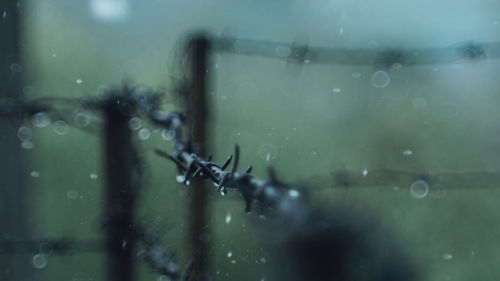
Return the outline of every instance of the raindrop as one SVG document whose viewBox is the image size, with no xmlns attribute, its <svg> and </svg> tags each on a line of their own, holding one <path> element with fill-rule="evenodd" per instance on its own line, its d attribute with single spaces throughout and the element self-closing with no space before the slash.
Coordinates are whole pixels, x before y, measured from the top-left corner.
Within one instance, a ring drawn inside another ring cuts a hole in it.
<svg viewBox="0 0 500 281">
<path fill-rule="evenodd" d="M 291 53 L 292 51 L 290 47 L 285 45 L 280 45 L 276 47 L 275 52 L 277 56 L 282 57 L 288 57 Z"/>
<path fill-rule="evenodd" d="M 176 176 L 176 181 L 179 183 L 183 183 L 185 181 L 185 177 L 184 175 L 180 175 L 180 174 Z"/>
<path fill-rule="evenodd" d="M 34 143 L 30 141 L 24 141 L 21 143 L 21 147 L 24 149 L 25 149 L 29 150 L 34 148 Z"/>
<path fill-rule="evenodd" d="M 3 11 L 2 17 L 5 19 L 7 16 L 7 12 L 5 11 Z"/>
<path fill-rule="evenodd" d="M 373 73 L 371 79 L 372 85 L 377 88 L 385 88 L 389 85 L 390 81 L 390 78 L 388 73 L 384 71 L 380 70 Z"/>
<path fill-rule="evenodd" d="M 92 173 L 89 175 L 90 179 L 96 180 L 97 178 L 98 180 L 98 175 L 94 173 Z"/>
<path fill-rule="evenodd" d="M 232 255 L 232 251 L 230 251 L 227 253 L 227 257 L 230 258 L 231 258 L 233 254 Z"/>
<path fill-rule="evenodd" d="M 411 156 L 413 152 L 411 151 L 413 150 L 406 149 L 408 150 L 404 150 L 403 153 L 404 156 Z"/>
<path fill-rule="evenodd" d="M 367 176 L 368 172 L 366 168 L 365 167 L 362 171 L 362 173 L 363 177 Z"/>
<path fill-rule="evenodd" d="M 37 171 L 32 171 L 30 174 L 30 176 L 36 178 L 40 177 L 40 173 Z"/>
<path fill-rule="evenodd" d="M 333 88 L 332 91 L 334 93 L 340 93 L 341 91 L 341 89 L 339 88 Z"/>
<path fill-rule="evenodd" d="M 412 99 L 412 106 L 415 108 L 422 108 L 426 107 L 427 103 L 427 101 L 423 98 L 419 97 Z"/>
<path fill-rule="evenodd" d="M 33 266 L 37 269 L 41 269 L 47 266 L 48 260 L 47 256 L 44 254 L 37 254 L 33 256 L 32 260 Z"/>
<path fill-rule="evenodd" d="M 277 147 L 271 144 L 262 144 L 258 149 L 258 155 L 263 159 L 266 161 L 270 161 L 276 158 L 277 154 Z"/>
<path fill-rule="evenodd" d="M 145 141 L 143 140 L 147 140 L 150 136 L 151 135 L 150 130 L 146 128 L 141 128 L 143 129 L 139 130 L 138 135 L 139 139 Z"/>
<path fill-rule="evenodd" d="M 351 75 L 351 77 L 356 79 L 361 78 L 362 74 L 358 72 L 353 72 Z"/>
<path fill-rule="evenodd" d="M 442 255 L 442 258 L 445 260 L 449 260 L 453 259 L 453 255 L 449 253 L 446 253 Z"/>
<path fill-rule="evenodd" d="M 228 212 L 225 218 L 225 223 L 228 224 L 230 223 L 232 218 L 230 213 Z"/>
<path fill-rule="evenodd" d="M 19 138 L 22 142 L 29 141 L 32 137 L 32 130 L 28 127 L 24 126 L 20 126 L 17 132 L 18 139 Z"/>
<path fill-rule="evenodd" d="M 89 125 L 90 123 L 90 114 L 86 112 L 79 112 L 75 115 L 74 120 L 77 126 L 81 127 L 85 127 Z"/>
<path fill-rule="evenodd" d="M 83 82 L 83 80 L 81 79 L 77 79 L 76 82 L 78 84 L 82 84 Z"/>
<path fill-rule="evenodd" d="M 67 191 L 66 195 L 68 199 L 73 199 L 73 200 L 78 198 L 79 195 L 77 191 L 72 190 L 68 190 L 70 191 Z"/>
<path fill-rule="evenodd" d="M 53 127 L 54 125 L 54 132 L 59 135 L 65 135 L 68 131 L 68 126 L 66 122 L 62 120 L 57 120 L 59 121 L 54 122 Z"/>
<path fill-rule="evenodd" d="M 410 191 L 411 195 L 415 198 L 420 199 L 424 198 L 428 194 L 429 188 L 428 184 L 426 181 L 422 180 L 418 180 L 413 183 L 412 183 L 410 187 Z"/>
<path fill-rule="evenodd" d="M 142 126 L 142 120 L 138 117 L 134 117 L 130 119 L 128 123 L 130 129 L 133 130 L 139 130 Z"/>
<path fill-rule="evenodd" d="M 261 261 L 259 262 L 266 263 L 266 258 L 265 257 L 261 257 L 260 260 Z"/>
<path fill-rule="evenodd" d="M 236 260 L 231 260 L 231 263 L 234 264 L 236 263 Z"/>
<path fill-rule="evenodd" d="M 297 198 L 299 196 L 299 192 L 296 190 L 292 189 L 288 191 L 288 195 L 293 198 Z"/>
<path fill-rule="evenodd" d="M 44 112 L 39 112 L 34 115 L 32 119 L 32 123 L 35 127 L 39 127 L 39 128 L 48 126 L 50 123 L 50 119 L 48 114 Z"/>
<path fill-rule="evenodd" d="M 169 141 L 173 139 L 174 139 L 175 135 L 175 131 L 173 130 L 169 130 L 166 129 L 162 130 L 162 131 L 161 135 L 164 140 Z"/>
</svg>

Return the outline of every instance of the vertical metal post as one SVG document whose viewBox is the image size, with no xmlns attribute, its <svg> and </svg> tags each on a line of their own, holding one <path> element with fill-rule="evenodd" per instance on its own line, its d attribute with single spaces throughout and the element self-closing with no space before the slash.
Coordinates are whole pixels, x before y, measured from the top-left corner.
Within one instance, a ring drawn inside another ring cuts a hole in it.
<svg viewBox="0 0 500 281">
<path fill-rule="evenodd" d="M 105 129 L 105 161 L 107 184 L 105 195 L 105 209 L 104 213 L 106 240 L 108 259 L 106 281 L 133 281 L 135 276 L 134 255 L 135 241 L 134 216 L 140 179 L 138 159 L 132 140 L 128 124 L 129 117 L 123 112 L 127 112 L 122 105 L 127 103 L 126 98 L 121 99 L 121 94 L 108 98 L 108 102 L 104 109 L 106 122 Z"/>
<path fill-rule="evenodd" d="M 205 158 L 206 154 L 207 140 L 206 127 L 208 122 L 209 114 L 207 103 L 207 89 L 208 79 L 207 71 L 209 63 L 209 40 L 203 36 L 194 37 L 189 43 L 188 48 L 190 52 L 190 82 L 191 88 L 190 95 L 187 100 L 187 113 L 190 121 L 189 130 L 189 136 L 199 155 Z M 199 178 L 192 178 L 190 187 L 188 191 L 187 214 L 187 253 L 193 257 L 193 270 L 191 276 L 191 280 L 209 280 L 209 241 L 211 236 L 207 219 L 208 204 L 207 195 L 207 190 L 204 180 Z"/>
<path fill-rule="evenodd" d="M 27 201 L 27 192 L 26 179 L 28 175 L 25 165 L 26 159 L 17 136 L 18 120 L 0 119 L 0 154 L 2 158 L 0 162 L 0 216 L 1 234 L 3 238 L 14 238 L 25 237 L 29 235 L 28 218 L 30 213 Z M 19 8 L 16 1 L 9 1 L 5 0 L 0 2 L 0 103 L 9 102 L 10 99 L 18 99 L 21 95 L 22 76 L 20 39 L 21 35 Z M 0 259 L 0 280 L 25 280 L 30 271 L 30 261 L 23 256 L 17 255 L 8 256 L 2 255 Z M 19 252 L 14 246 L 14 252 Z"/>
</svg>

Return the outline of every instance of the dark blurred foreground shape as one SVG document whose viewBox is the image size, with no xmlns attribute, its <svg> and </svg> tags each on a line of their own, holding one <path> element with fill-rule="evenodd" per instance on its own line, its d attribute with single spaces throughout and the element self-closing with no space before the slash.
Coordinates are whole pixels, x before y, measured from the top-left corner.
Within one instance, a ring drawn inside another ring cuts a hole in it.
<svg viewBox="0 0 500 281">
<path fill-rule="evenodd" d="M 28 224 L 29 210 L 27 200 L 25 154 L 17 137 L 17 128 L 22 119 L 10 118 L 0 118 L 0 194 L 0 221 L 1 229 L 0 238 L 8 239 L 28 236 Z M 12 99 L 21 97 L 22 74 L 22 63 L 20 47 L 20 32 L 19 9 L 16 1 L 2 0 L 0 5 L 0 105 L 7 105 Z M 30 270 L 29 258 L 19 255 L 0 255 L 0 280 L 21 280 Z"/>
<path fill-rule="evenodd" d="M 374 218 L 369 218 L 365 215 L 359 214 L 353 214 L 353 210 L 349 208 L 336 208 L 338 212 L 334 215 L 326 217 L 317 211 L 311 213 L 303 225 L 294 227 L 290 231 L 282 246 L 277 251 L 283 262 L 279 275 L 282 280 L 307 280 L 314 281 L 324 280 L 347 281 L 396 281 L 403 280 L 408 281 L 417 280 L 418 273 L 411 260 L 403 248 L 397 244 L 397 239 Z"/>
</svg>

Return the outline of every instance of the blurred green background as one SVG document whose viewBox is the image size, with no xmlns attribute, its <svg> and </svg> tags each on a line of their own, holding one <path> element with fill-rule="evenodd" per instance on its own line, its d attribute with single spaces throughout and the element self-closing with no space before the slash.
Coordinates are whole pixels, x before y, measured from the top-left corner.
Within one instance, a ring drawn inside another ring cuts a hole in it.
<svg viewBox="0 0 500 281">
<path fill-rule="evenodd" d="M 214 117 L 211 125 L 212 149 L 216 160 L 221 161 L 232 152 L 234 143 L 240 144 L 242 151 L 241 165 L 253 164 L 257 177 L 266 178 L 266 167 L 273 166 L 282 181 L 292 182 L 314 175 L 323 175 L 340 168 L 358 171 L 384 168 L 416 172 L 467 172 L 500 170 L 500 134 L 499 60 L 488 60 L 475 63 L 460 61 L 454 64 L 392 67 L 383 78 L 388 83 L 384 88 L 375 87 L 371 77 L 378 69 L 372 66 L 304 65 L 300 71 L 285 61 L 233 55 L 215 55 L 210 100 Z M 23 13 L 25 95 L 30 97 L 53 96 L 74 97 L 98 95 L 103 89 L 119 85 L 125 78 L 152 88 L 169 89 L 177 41 L 195 28 L 246 38 L 288 42 L 297 41 L 315 46 L 365 48 L 377 46 L 409 48 L 443 47 L 470 40 L 491 42 L 500 40 L 500 3 L 493 1 L 322 1 L 244 0 L 183 1 L 95 0 L 83 1 L 40 0 L 19 2 Z M 400 241 L 423 274 L 423 280 L 497 280 L 500 273 L 498 252 L 500 248 L 500 188 L 448 187 L 444 196 L 412 197 L 408 186 L 392 185 L 330 190 L 316 183 L 310 187 L 312 204 L 326 209 L 339 203 L 375 212 Z M 28 150 L 32 213 L 29 221 L 35 237 L 99 237 L 99 219 L 102 205 L 103 182 L 101 138 L 70 126 L 61 134 L 53 124 L 39 129 L 28 122 L 33 131 L 33 148 Z M 268 280 L 268 253 L 260 247 L 258 220 L 255 214 L 244 214 L 244 204 L 235 193 L 222 198 L 214 192 L 211 202 L 215 280 Z M 160 131 L 143 120 L 141 127 L 151 131 L 149 137 L 136 140 L 147 169 L 138 217 L 147 225 L 168 225 L 163 242 L 179 252 L 182 247 L 183 187 L 174 181 L 176 172 L 171 163 L 153 154 L 154 147 L 172 151 L 172 142 L 162 138 Z M 49 256 L 47 266 L 33 270 L 33 280 L 103 280 L 103 256 L 99 254 L 79 254 L 68 257 Z M 139 280 L 162 280 L 160 276 L 141 266 Z M 32 268 L 32 256 L 26 256 L 26 266 Z M 165 108 L 176 108 L 173 102 Z M 323 185 L 330 184 L 326 176 Z"/>
</svg>

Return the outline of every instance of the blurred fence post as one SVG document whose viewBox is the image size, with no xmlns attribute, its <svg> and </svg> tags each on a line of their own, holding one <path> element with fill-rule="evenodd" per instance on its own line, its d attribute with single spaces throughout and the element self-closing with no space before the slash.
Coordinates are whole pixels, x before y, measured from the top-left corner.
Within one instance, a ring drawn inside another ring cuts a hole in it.
<svg viewBox="0 0 500 281">
<path fill-rule="evenodd" d="M 106 179 L 107 186 L 105 192 L 104 229 L 106 236 L 105 240 L 108 258 L 107 263 L 107 275 L 105 280 L 112 281 L 133 281 L 135 276 L 134 254 L 136 235 L 136 230 L 134 224 L 134 214 L 136 210 L 137 195 L 140 182 L 140 173 L 137 169 L 139 164 L 135 148 L 132 142 L 131 132 L 128 126 L 127 101 L 125 93 L 119 93 L 108 98 L 104 107 L 105 121 L 105 142 L 104 146 Z"/>
<path fill-rule="evenodd" d="M 206 157 L 207 141 L 206 127 L 208 123 L 209 113 L 207 102 L 207 94 L 209 55 L 209 40 L 201 35 L 191 39 L 188 43 L 188 47 L 190 62 L 190 91 L 187 100 L 187 114 L 189 121 L 188 135 L 190 140 L 201 157 Z M 208 209 L 207 190 L 205 181 L 201 178 L 193 177 L 187 193 L 188 197 L 186 206 L 187 234 L 187 254 L 193 258 L 193 268 L 190 280 L 208 280 L 209 276 L 210 266 L 209 242 L 211 238 L 207 213 Z"/>
<path fill-rule="evenodd" d="M 0 122 L 0 154 L 2 158 L 0 165 L 1 177 L 0 182 L 0 219 L 1 231 L 0 235 L 4 238 L 15 238 L 29 236 L 28 222 L 30 210 L 27 200 L 27 192 L 26 180 L 29 175 L 26 170 L 26 159 L 17 136 L 17 129 L 21 120 L 2 118 Z M 20 18 L 19 8 L 16 1 L 0 1 L 0 104 L 7 103 L 12 99 L 20 98 L 22 81 L 22 67 L 20 41 L 21 37 Z M 16 255 L 2 256 L 0 258 L 0 280 L 24 280 L 29 274 L 31 266 L 26 256 Z M 12 251 L 17 252 L 17 248 Z"/>
</svg>

